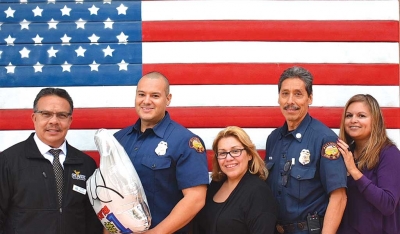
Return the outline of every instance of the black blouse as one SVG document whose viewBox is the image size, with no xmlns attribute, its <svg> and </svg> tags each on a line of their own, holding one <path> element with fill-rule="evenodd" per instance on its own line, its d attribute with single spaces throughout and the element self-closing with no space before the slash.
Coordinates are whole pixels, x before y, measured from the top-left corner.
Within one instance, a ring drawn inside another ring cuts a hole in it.
<svg viewBox="0 0 400 234">
<path fill-rule="evenodd" d="M 274 233 L 277 216 L 277 204 L 268 185 L 257 176 L 247 172 L 236 187 L 229 196 L 225 202 L 221 203 L 213 202 L 213 198 L 224 182 L 218 182 L 212 181 L 207 191 L 206 203 L 204 207 L 195 218 L 195 234 L 205 234 L 258 234 L 262 233 L 265 234 Z"/>
</svg>

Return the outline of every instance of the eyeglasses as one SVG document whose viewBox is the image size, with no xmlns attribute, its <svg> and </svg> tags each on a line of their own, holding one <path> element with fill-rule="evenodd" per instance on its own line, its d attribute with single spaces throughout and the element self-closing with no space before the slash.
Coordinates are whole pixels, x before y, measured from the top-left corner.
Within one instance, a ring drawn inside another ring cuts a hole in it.
<svg viewBox="0 0 400 234">
<path fill-rule="evenodd" d="M 284 165 L 283 172 L 281 173 L 282 179 L 282 186 L 285 186 L 286 188 L 288 181 L 288 175 L 291 168 L 292 163 L 291 161 L 287 161 Z"/>
<path fill-rule="evenodd" d="M 225 159 L 228 155 L 228 154 L 232 157 L 239 157 L 244 149 L 236 149 L 226 152 L 219 152 L 216 154 L 216 158 L 219 159 Z"/>
<path fill-rule="evenodd" d="M 61 120 L 65 120 L 69 118 L 70 115 L 71 117 L 71 113 L 65 112 L 57 112 L 43 111 L 34 111 L 34 113 L 38 113 L 44 119 L 49 119 L 53 118 L 54 115 L 56 115 L 57 119 Z"/>
</svg>

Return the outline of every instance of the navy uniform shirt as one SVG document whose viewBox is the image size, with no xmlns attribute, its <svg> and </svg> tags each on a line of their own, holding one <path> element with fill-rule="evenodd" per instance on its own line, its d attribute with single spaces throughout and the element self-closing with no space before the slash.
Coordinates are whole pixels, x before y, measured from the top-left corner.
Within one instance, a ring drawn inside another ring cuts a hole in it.
<svg viewBox="0 0 400 234">
<path fill-rule="evenodd" d="M 266 145 L 266 156 L 265 158 L 269 172 L 269 176 L 267 180 L 279 205 L 279 211 L 278 222 L 283 224 L 306 221 L 307 214 L 317 212 L 320 216 L 324 216 L 329 200 L 329 194 L 333 191 L 337 189 L 346 187 L 346 168 L 343 160 L 337 148 L 336 144 L 338 137 L 334 132 L 319 121 L 313 118 L 307 114 L 296 130 L 288 132 L 287 124 L 275 130 L 269 135 Z M 288 162 L 286 168 L 286 172 L 284 166 Z"/>
<path fill-rule="evenodd" d="M 129 156 L 139 176 L 145 192 L 152 217 L 151 229 L 158 224 L 168 215 L 174 207 L 183 197 L 182 190 L 188 188 L 209 183 L 209 179 L 206 152 L 203 141 L 187 129 L 170 119 L 167 111 L 165 117 L 154 128 L 150 128 L 141 134 L 140 119 L 133 125 L 123 129 L 114 134 L 116 138 L 121 144 Z"/>
</svg>

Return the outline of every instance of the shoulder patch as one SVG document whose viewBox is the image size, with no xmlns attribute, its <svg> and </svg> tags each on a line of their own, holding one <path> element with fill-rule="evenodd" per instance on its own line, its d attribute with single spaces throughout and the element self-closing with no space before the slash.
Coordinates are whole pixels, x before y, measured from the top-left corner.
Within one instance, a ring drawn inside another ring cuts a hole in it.
<svg viewBox="0 0 400 234">
<path fill-rule="evenodd" d="M 195 149 L 198 153 L 202 153 L 206 150 L 205 149 L 200 140 L 198 137 L 193 137 L 189 140 L 189 144 L 190 148 L 191 148 Z"/>
<path fill-rule="evenodd" d="M 321 154 L 322 156 L 331 160 L 335 160 L 339 158 L 340 154 L 337 144 L 333 142 L 328 142 L 322 147 Z"/>
</svg>

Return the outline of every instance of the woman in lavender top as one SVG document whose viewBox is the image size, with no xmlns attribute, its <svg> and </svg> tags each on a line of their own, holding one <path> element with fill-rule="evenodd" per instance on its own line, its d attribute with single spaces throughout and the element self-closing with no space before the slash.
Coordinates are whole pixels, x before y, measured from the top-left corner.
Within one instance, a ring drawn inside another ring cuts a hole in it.
<svg viewBox="0 0 400 234">
<path fill-rule="evenodd" d="M 387 135 L 382 112 L 376 99 L 370 95 L 358 94 L 349 99 L 345 107 L 340 126 L 340 131 L 338 143 L 339 149 L 343 157 L 347 168 L 348 174 L 347 206 L 338 233 L 343 234 L 353 233 L 372 234 L 382 233 L 383 234 L 400 234 L 400 151 L 388 137 Z"/>
</svg>

